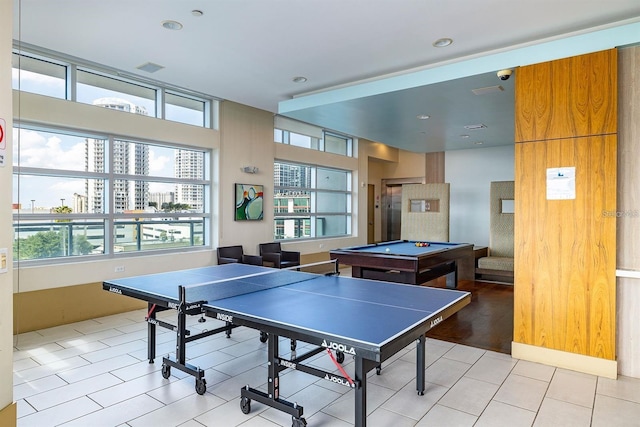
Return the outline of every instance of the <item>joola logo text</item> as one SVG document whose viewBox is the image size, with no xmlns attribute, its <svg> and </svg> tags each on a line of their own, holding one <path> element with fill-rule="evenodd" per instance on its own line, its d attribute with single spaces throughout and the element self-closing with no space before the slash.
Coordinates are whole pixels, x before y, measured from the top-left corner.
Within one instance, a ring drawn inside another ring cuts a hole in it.
<svg viewBox="0 0 640 427">
<path fill-rule="evenodd" d="M 441 316 L 440 316 L 437 318 L 432 320 L 430 326 L 433 327 L 443 321 L 443 317 Z"/>
<path fill-rule="evenodd" d="M 219 320 L 232 323 L 233 321 L 233 316 L 225 314 L 219 313 L 217 313 L 216 318 Z"/>
<path fill-rule="evenodd" d="M 346 379 L 339 377 L 327 374 L 326 374 L 324 378 L 325 379 L 338 384 L 351 387 L 352 386 Z"/>
<path fill-rule="evenodd" d="M 109 289 L 109 293 L 110 292 L 116 293 L 122 295 L 122 291 L 120 289 L 112 287 L 110 287 Z"/>
<path fill-rule="evenodd" d="M 349 354 L 355 355 L 356 353 L 354 348 L 352 347 L 347 347 L 346 345 L 339 343 L 332 342 L 328 342 L 325 340 L 323 340 L 322 345 L 322 347 L 328 348 L 333 350 L 338 351 Z"/>
</svg>

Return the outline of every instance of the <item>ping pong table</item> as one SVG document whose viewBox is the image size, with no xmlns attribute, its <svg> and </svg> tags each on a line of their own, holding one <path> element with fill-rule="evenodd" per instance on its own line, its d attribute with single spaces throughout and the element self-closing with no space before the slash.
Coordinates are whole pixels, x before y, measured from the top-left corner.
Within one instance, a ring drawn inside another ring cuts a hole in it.
<svg viewBox="0 0 640 427">
<path fill-rule="evenodd" d="M 198 395 L 206 392 L 205 370 L 186 364 L 186 343 L 223 331 L 229 335 L 234 327 L 247 326 L 267 335 L 268 376 L 266 393 L 246 385 L 240 389 L 240 405 L 242 412 L 249 414 L 252 400 L 291 414 L 293 427 L 306 426 L 302 406 L 280 398 L 280 372 L 286 369 L 297 370 L 353 389 L 355 396 L 355 426 L 366 426 L 367 373 L 376 367 L 379 372 L 382 363 L 411 343 L 416 342 L 416 387 L 418 394 L 423 394 L 425 387 L 425 333 L 468 304 L 471 298 L 469 293 L 455 290 L 425 287 L 332 275 L 315 274 L 292 270 L 282 270 L 243 264 L 227 264 L 208 267 L 103 281 L 103 290 L 147 301 L 149 308 L 147 318 L 149 339 L 148 352 L 150 364 L 155 356 L 155 331 L 156 325 L 176 331 L 176 357 L 163 357 L 162 375 L 168 379 L 172 366 L 195 376 Z M 327 352 L 334 362 L 342 362 L 345 355 L 355 358 L 352 377 L 337 363 L 339 375 L 302 363 L 319 352 Z M 223 321 L 225 326 L 192 335 L 186 328 L 186 316 L 203 314 Z M 282 357 L 279 350 L 279 337 L 310 343 L 314 349 L 298 357 L 293 350 L 290 358 Z M 173 308 L 177 313 L 177 326 L 158 320 L 154 313 Z"/>
</svg>

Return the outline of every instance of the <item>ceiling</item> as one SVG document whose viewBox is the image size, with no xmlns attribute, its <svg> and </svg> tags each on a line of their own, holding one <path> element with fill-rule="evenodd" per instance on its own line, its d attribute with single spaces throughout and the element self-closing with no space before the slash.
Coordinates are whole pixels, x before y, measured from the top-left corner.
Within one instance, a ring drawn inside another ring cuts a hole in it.
<svg viewBox="0 0 640 427">
<path fill-rule="evenodd" d="M 262 0 L 55 0 L 14 0 L 14 41 L 114 68 L 124 75 L 133 75 L 281 114 L 341 132 L 417 152 L 429 152 L 513 144 L 513 88 L 518 66 L 640 42 L 640 0 L 608 0 L 605 8 L 601 0 Z M 174 19 L 184 26 L 178 31 L 164 29 L 161 22 Z M 136 68 L 149 62 L 165 67 L 152 74 Z M 512 68 L 513 76 L 504 82 L 497 78 L 495 71 Z M 432 45 L 438 38 L 453 38 L 451 46 L 438 48 Z M 471 89 L 493 88 L 485 95 L 475 95 Z M 464 125 L 486 125 L 481 130 L 467 130 Z M 292 78 L 303 75 L 308 81 L 296 84 Z M 431 117 L 423 120 L 416 117 L 423 114 Z"/>
</svg>

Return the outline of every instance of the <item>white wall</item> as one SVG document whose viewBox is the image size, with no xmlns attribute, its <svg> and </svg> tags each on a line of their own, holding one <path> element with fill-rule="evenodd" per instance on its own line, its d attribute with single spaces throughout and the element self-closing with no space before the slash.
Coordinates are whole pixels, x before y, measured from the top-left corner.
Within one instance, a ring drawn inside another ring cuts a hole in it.
<svg viewBox="0 0 640 427">
<path fill-rule="evenodd" d="M 509 146 L 491 147 L 463 150 L 447 151 L 445 157 L 445 181 L 451 185 L 450 202 L 450 241 L 472 243 L 478 246 L 489 246 L 489 204 L 490 182 L 499 181 L 514 180 L 514 145 Z"/>
</svg>

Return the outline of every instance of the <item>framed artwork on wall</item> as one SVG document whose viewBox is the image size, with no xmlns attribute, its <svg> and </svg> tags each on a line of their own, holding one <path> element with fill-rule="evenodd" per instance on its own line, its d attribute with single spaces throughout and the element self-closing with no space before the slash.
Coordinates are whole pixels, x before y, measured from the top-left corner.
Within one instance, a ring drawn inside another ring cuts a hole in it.
<svg viewBox="0 0 640 427">
<path fill-rule="evenodd" d="M 263 220 L 263 186 L 260 185 L 235 183 L 235 213 L 234 220 L 238 221 L 253 220 Z"/>
</svg>

